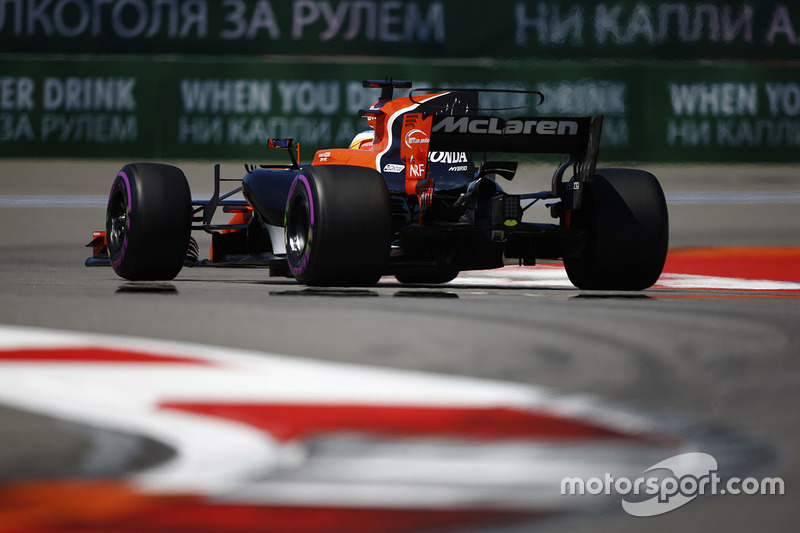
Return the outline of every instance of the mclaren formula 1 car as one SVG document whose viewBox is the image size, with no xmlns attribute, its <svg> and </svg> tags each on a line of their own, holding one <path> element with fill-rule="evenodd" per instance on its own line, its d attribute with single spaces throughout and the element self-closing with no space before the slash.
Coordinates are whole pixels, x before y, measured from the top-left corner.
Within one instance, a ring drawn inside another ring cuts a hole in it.
<svg viewBox="0 0 800 533">
<path fill-rule="evenodd" d="M 481 109 L 481 97 L 492 91 L 473 89 L 416 89 L 396 99 L 395 89 L 411 89 L 410 81 L 364 81 L 364 86 L 380 89 L 380 100 L 362 113 L 374 128 L 373 138 L 355 148 L 318 150 L 311 164 L 299 164 L 292 139 L 269 139 L 268 147 L 287 151 L 286 165 L 246 165 L 242 178 L 226 179 L 215 166 L 214 193 L 209 200 L 193 200 L 184 173 L 176 167 L 150 163 L 127 164 L 114 179 L 108 203 L 106 231 L 95 234 L 93 264 L 107 261 L 119 276 L 131 280 L 166 280 L 174 278 L 186 264 L 260 264 L 269 266 L 271 275 L 285 275 L 307 285 L 367 286 L 390 274 L 402 283 L 446 283 L 465 270 L 500 268 L 512 261 L 534 266 L 538 260 L 562 259 L 570 279 L 580 289 L 642 290 L 654 284 L 662 271 L 668 247 L 668 217 L 664 194 L 655 176 L 642 170 L 596 167 L 603 117 L 501 117 L 498 109 Z M 498 181 L 514 179 L 518 164 L 509 154 L 545 154 L 563 155 L 547 190 L 522 194 L 506 194 Z M 525 209 L 540 201 L 547 205 L 554 223 L 523 222 Z M 200 262 L 192 230 L 212 233 L 212 258 Z M 214 223 L 214 215 L 220 212 L 232 215 L 230 222 Z M 529 91 L 514 91 L 541 102 L 543 94 Z M 227 182 L 234 182 L 226 193 L 220 189 Z"/>
</svg>

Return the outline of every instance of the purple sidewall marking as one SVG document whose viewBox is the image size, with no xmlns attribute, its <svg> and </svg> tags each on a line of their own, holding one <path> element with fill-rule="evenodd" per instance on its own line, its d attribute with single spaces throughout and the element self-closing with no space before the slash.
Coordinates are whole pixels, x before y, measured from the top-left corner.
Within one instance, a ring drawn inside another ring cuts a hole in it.
<svg viewBox="0 0 800 533">
<path fill-rule="evenodd" d="M 310 245 L 312 241 L 315 218 L 313 198 L 310 185 L 305 175 L 299 174 L 293 183 L 288 196 L 290 199 L 295 191 L 298 183 L 302 182 L 305 188 L 309 204 L 310 218 L 309 233 L 303 258 L 299 265 L 296 268 L 289 263 L 290 269 L 295 277 L 302 274 L 307 268 L 310 258 Z"/>
<path fill-rule="evenodd" d="M 131 191 L 130 180 L 125 172 L 120 171 L 117 178 L 122 178 L 126 186 L 127 204 L 126 230 L 124 239 L 119 253 L 116 259 L 112 262 L 112 266 L 116 268 L 120 266 L 124 258 L 127 249 L 128 241 L 128 234 L 130 226 L 130 213 Z M 109 197 L 109 203 L 111 198 L 116 187 L 116 179 Z"/>
<path fill-rule="evenodd" d="M 308 196 L 310 211 L 310 222 L 312 230 L 314 225 L 315 219 L 314 207 L 313 198 L 311 191 L 310 185 L 307 179 L 304 175 L 299 175 L 298 178 L 304 183 Z"/>
</svg>

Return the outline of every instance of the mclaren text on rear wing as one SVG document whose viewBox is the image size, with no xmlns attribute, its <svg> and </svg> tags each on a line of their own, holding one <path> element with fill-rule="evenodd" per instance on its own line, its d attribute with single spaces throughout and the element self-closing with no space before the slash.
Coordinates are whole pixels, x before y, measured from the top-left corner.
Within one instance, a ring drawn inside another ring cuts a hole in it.
<svg viewBox="0 0 800 533">
<path fill-rule="evenodd" d="M 591 126 L 591 117 L 519 117 L 508 119 L 484 116 L 434 116 L 430 140 L 431 150 L 521 153 L 568 153 L 576 159 L 586 152 Z"/>
</svg>

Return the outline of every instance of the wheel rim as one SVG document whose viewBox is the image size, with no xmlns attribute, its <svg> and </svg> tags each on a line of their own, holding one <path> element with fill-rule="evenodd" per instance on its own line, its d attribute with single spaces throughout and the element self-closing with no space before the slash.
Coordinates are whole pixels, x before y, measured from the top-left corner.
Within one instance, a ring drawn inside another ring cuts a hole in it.
<svg viewBox="0 0 800 533">
<path fill-rule="evenodd" d="M 128 210 L 124 195 L 121 191 L 117 191 L 112 199 L 109 217 L 110 226 L 108 232 L 108 246 L 113 252 L 119 251 L 125 241 L 128 229 Z"/>
<path fill-rule="evenodd" d="M 304 196 L 299 195 L 293 199 L 289 210 L 286 227 L 287 253 L 297 260 L 301 259 L 305 253 L 308 242 L 308 237 L 310 228 L 309 219 L 309 206 Z"/>
</svg>

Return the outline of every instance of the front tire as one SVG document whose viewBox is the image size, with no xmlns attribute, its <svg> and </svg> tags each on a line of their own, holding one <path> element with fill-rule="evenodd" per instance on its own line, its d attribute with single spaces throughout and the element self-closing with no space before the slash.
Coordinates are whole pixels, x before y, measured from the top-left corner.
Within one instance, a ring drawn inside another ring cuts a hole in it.
<svg viewBox="0 0 800 533">
<path fill-rule="evenodd" d="M 369 286 L 377 283 L 385 269 L 389 254 L 391 233 L 391 210 L 389 193 L 382 176 L 374 170 L 360 167 L 332 165 L 309 167 L 299 172 L 289 191 L 284 222 L 286 252 L 290 270 L 298 282 L 308 285 L 327 286 Z"/>
<path fill-rule="evenodd" d="M 589 242 L 580 257 L 564 258 L 565 268 L 571 282 L 580 289 L 593 290 L 643 290 L 655 284 L 663 269 L 667 253 L 669 237 L 667 207 L 663 191 L 655 176 L 645 171 L 629 169 L 599 169 L 593 181 L 586 183 L 584 194 L 584 209 L 574 214 L 572 227 L 583 228 L 589 231 Z"/>
<path fill-rule="evenodd" d="M 150 163 L 127 164 L 118 174 L 113 183 L 107 207 L 106 227 L 109 258 L 114 271 L 121 277 L 130 280 L 170 280 L 176 277 L 186 260 L 191 230 L 192 214 L 191 195 L 188 183 L 182 171 L 174 166 Z"/>
</svg>

